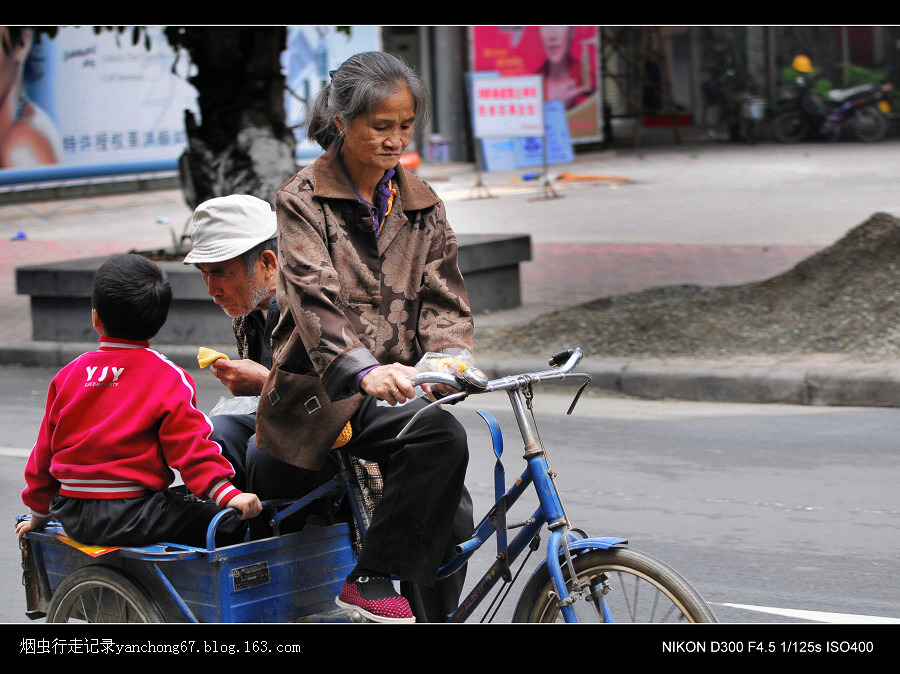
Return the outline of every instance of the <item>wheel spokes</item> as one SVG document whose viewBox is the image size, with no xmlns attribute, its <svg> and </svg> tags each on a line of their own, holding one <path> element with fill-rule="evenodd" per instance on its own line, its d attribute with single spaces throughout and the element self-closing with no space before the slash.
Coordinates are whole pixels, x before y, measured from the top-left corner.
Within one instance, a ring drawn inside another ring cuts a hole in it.
<svg viewBox="0 0 900 674">
<path fill-rule="evenodd" d="M 81 593 L 73 599 L 67 617 L 71 620 L 81 620 L 92 623 L 120 623 L 147 622 L 147 617 L 129 599 L 110 588 L 101 585 L 83 589 Z"/>
<path fill-rule="evenodd" d="M 678 622 L 687 622 L 686 618 L 677 604 L 652 582 L 640 575 L 619 570 L 612 570 L 607 572 L 614 582 L 605 584 L 603 594 L 593 592 L 596 586 L 596 578 L 591 581 L 591 594 L 585 598 L 593 607 L 598 618 L 604 622 L 610 621 L 615 622 L 616 609 L 610 607 L 610 601 L 613 606 L 618 605 L 618 610 L 632 622 L 655 623 L 666 623 L 674 619 Z"/>
</svg>

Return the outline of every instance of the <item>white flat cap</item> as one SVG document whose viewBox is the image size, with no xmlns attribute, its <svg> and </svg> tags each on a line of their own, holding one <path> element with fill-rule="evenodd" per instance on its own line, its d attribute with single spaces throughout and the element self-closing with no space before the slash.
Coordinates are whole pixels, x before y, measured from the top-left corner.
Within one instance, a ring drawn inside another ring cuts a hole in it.
<svg viewBox="0 0 900 674">
<path fill-rule="evenodd" d="M 208 199 L 197 207 L 192 215 L 191 236 L 193 248 L 183 260 L 183 264 L 212 263 L 226 261 L 238 256 L 259 244 L 275 237 L 277 233 L 276 215 L 268 203 L 254 196 L 238 194 Z"/>
</svg>

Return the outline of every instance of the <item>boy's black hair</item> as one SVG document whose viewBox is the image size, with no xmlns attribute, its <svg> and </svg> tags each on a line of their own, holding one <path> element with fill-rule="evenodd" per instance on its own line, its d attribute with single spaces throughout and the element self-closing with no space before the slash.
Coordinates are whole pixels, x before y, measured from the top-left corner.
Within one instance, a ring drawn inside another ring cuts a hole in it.
<svg viewBox="0 0 900 674">
<path fill-rule="evenodd" d="M 107 336 L 127 339 L 148 341 L 155 336 L 166 321 L 172 297 L 171 286 L 164 270 L 147 258 L 138 254 L 120 254 L 110 258 L 97 270 L 92 289 L 92 308 L 96 310 L 103 325 Z"/>
</svg>

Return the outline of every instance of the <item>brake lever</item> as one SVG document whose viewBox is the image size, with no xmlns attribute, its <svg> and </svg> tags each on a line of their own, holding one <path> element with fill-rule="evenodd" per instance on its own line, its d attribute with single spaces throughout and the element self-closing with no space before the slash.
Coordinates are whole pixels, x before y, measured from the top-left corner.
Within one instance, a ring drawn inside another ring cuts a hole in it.
<svg viewBox="0 0 900 674">
<path fill-rule="evenodd" d="M 489 384 L 489 380 L 482 370 L 474 367 L 469 367 L 453 377 L 460 391 L 440 397 L 421 409 L 415 414 L 398 434 L 397 438 L 402 437 L 415 422 L 420 415 L 435 405 L 448 404 L 455 404 L 472 393 L 487 391 Z"/>
<path fill-rule="evenodd" d="M 404 436 L 408 430 L 416 421 L 421 415 L 434 406 L 444 404 L 453 404 L 470 394 L 467 392 L 463 391 L 457 393 L 451 394 L 431 402 L 427 405 L 416 412 L 410 420 L 396 436 L 398 439 Z"/>
<path fill-rule="evenodd" d="M 592 378 L 588 375 L 585 375 L 586 379 L 585 383 L 580 387 L 571 403 L 569 408 L 566 415 L 571 415 L 574 409 L 582 394 L 586 389 L 592 382 Z"/>
</svg>

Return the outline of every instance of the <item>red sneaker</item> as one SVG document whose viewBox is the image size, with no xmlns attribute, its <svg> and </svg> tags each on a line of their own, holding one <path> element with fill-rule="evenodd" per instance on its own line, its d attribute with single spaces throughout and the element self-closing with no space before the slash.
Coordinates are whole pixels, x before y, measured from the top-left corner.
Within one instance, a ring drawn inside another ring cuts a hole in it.
<svg viewBox="0 0 900 674">
<path fill-rule="evenodd" d="M 336 601 L 337 605 L 349 609 L 355 609 L 372 622 L 391 623 L 410 623 L 416 622 L 407 599 L 399 595 L 395 590 L 390 578 L 384 577 L 362 577 L 346 580 Z"/>
</svg>

